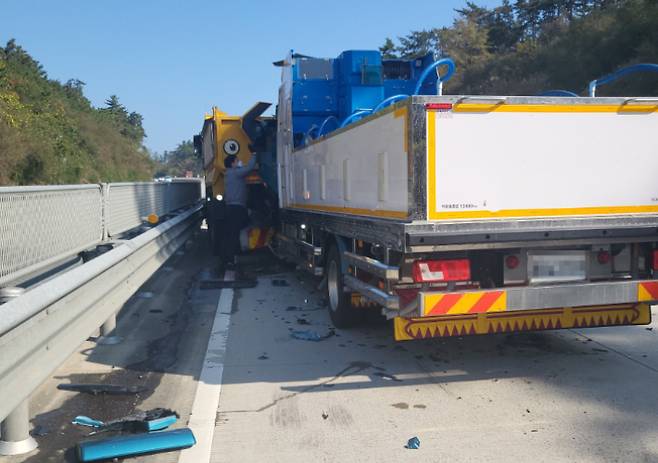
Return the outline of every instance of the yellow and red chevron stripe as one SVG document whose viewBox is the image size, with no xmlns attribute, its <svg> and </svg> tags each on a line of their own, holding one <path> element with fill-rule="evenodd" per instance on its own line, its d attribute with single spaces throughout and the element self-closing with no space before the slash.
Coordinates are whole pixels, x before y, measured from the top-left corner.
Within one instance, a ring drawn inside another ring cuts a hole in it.
<svg viewBox="0 0 658 463">
<path fill-rule="evenodd" d="M 623 325 L 645 325 L 651 323 L 651 315 L 649 303 L 602 306 L 512 311 L 497 313 L 477 313 L 461 315 L 446 315 L 433 317 L 411 318 L 396 317 L 394 321 L 394 332 L 396 341 L 431 338 L 529 331 Z"/>
<path fill-rule="evenodd" d="M 507 296 L 505 291 L 499 290 L 494 291 L 482 291 L 455 293 L 421 293 L 421 310 L 422 316 L 456 315 L 463 314 L 470 314 L 505 311 L 507 307 Z"/>
<path fill-rule="evenodd" d="M 658 281 L 649 281 L 645 282 L 638 282 L 638 301 L 658 301 Z"/>
</svg>

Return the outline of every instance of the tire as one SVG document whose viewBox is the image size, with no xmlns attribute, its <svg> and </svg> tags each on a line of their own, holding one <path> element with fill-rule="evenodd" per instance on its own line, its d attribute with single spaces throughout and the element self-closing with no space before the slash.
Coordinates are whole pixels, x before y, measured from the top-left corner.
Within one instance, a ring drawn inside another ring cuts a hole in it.
<svg viewBox="0 0 658 463">
<path fill-rule="evenodd" d="M 343 291 L 343 277 L 341 269 L 341 259 L 336 246 L 331 246 L 327 255 L 326 268 L 327 275 L 326 280 L 326 292 L 328 309 L 331 320 L 333 324 L 336 328 L 349 328 L 358 324 L 361 319 L 360 312 L 351 305 L 350 294 Z"/>
</svg>

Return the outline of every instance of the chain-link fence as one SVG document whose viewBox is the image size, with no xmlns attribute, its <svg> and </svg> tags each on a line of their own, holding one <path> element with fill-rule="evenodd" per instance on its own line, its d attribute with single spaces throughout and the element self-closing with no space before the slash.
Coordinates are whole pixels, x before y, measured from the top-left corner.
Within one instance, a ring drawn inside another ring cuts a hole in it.
<svg viewBox="0 0 658 463">
<path fill-rule="evenodd" d="M 201 182 L 196 180 L 176 180 L 171 182 L 157 183 L 119 183 L 99 185 L 76 185 L 20 187 L 0 187 L 0 286 L 93 246 L 103 241 L 104 237 L 112 237 L 139 226 L 150 213 L 162 216 L 200 201 L 202 190 Z"/>
<path fill-rule="evenodd" d="M 108 236 L 114 236 L 140 225 L 149 214 L 164 215 L 197 201 L 200 197 L 201 188 L 198 181 L 181 181 L 154 183 L 118 183 L 108 184 L 107 191 L 107 206 L 106 223 Z"/>
</svg>

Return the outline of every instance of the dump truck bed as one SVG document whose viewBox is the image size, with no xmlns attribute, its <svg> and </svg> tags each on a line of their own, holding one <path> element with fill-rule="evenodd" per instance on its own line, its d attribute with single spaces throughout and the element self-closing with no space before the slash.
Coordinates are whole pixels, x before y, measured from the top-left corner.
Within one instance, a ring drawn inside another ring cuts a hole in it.
<svg viewBox="0 0 658 463">
<path fill-rule="evenodd" d="M 364 232 L 400 250 L 428 250 L 441 246 L 477 245 L 483 246 L 532 240 L 626 240 L 655 235 L 658 224 L 658 136 L 658 103 L 653 99 L 529 97 L 436 96 L 413 97 L 325 136 L 300 149 L 283 154 L 282 172 L 287 174 L 280 202 L 290 218 L 304 210 L 304 219 L 334 223 L 344 230 L 357 230 L 362 240 Z"/>
</svg>

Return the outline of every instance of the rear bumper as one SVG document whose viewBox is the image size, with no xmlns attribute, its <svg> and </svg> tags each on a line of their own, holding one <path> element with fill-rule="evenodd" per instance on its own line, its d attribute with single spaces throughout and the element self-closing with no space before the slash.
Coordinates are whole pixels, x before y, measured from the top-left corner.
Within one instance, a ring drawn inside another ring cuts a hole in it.
<svg viewBox="0 0 658 463">
<path fill-rule="evenodd" d="M 395 317 L 395 340 L 408 340 L 429 338 L 528 331 L 625 325 L 643 325 L 651 322 L 650 304 L 658 301 L 658 280 L 636 280 L 601 283 L 591 283 L 455 292 L 420 292 L 418 296 L 419 314 L 408 318 Z"/>
<path fill-rule="evenodd" d="M 483 290 L 456 292 L 419 292 L 417 317 L 453 316 L 469 314 L 492 313 L 573 307 L 607 306 L 624 304 L 651 303 L 658 301 L 658 280 L 630 280 L 614 282 L 571 284 L 544 286 L 531 286 L 490 290 Z"/>
<path fill-rule="evenodd" d="M 645 303 L 590 307 L 562 308 L 481 313 L 474 313 L 462 315 L 448 315 L 433 317 L 408 318 L 396 317 L 394 321 L 394 333 L 397 341 L 445 337 L 559 329 L 572 328 L 584 328 L 625 325 L 645 325 L 651 322 L 650 304 Z"/>
</svg>

